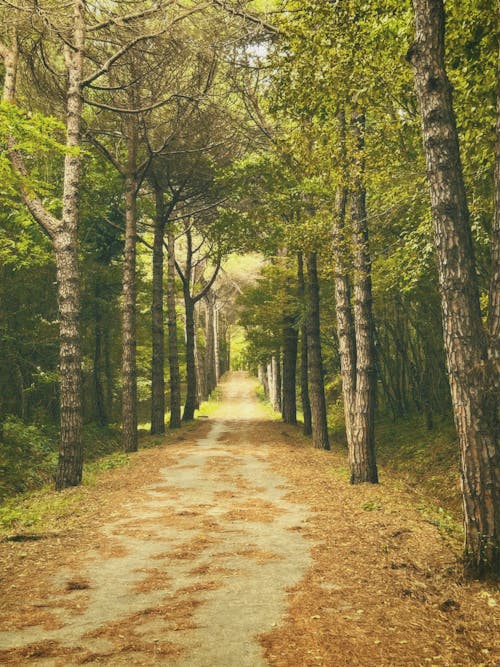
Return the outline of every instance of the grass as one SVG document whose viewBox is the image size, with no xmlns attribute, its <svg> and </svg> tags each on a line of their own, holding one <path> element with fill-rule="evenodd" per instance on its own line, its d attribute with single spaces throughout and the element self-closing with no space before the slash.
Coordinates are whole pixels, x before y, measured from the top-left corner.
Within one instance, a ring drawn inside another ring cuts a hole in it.
<svg viewBox="0 0 500 667">
<path fill-rule="evenodd" d="M 394 422 L 387 419 L 379 421 L 376 426 L 377 448 L 377 455 L 380 466 L 398 478 L 406 486 L 425 497 L 433 504 L 449 515 L 457 518 L 461 516 L 461 499 L 459 479 L 458 447 L 453 423 L 443 421 L 432 430 L 427 430 L 420 420 L 415 418 Z"/>
<path fill-rule="evenodd" d="M 376 425 L 376 437 L 377 459 L 381 480 L 389 482 L 392 488 L 412 492 L 418 509 L 427 522 L 437 526 L 442 536 L 455 545 L 463 540 L 462 505 L 459 475 L 459 456 L 455 429 L 451 420 L 444 419 L 438 420 L 432 430 L 427 430 L 422 417 L 414 416 L 396 421 L 386 417 L 378 418 Z M 336 406 L 330 410 L 329 425 L 334 449 L 340 452 L 347 458 L 347 451 L 342 406 Z M 332 471 L 335 476 L 348 480 L 350 474 L 348 466 L 343 465 Z M 367 511 L 372 511 L 378 508 L 370 506 L 362 508 Z"/>
<path fill-rule="evenodd" d="M 5 499 L 0 506 L 0 535 L 8 536 L 17 533 L 48 532 L 59 519 L 71 517 L 81 499 L 86 488 L 95 486 L 99 475 L 104 471 L 130 465 L 134 455 L 121 452 L 121 438 L 118 429 L 101 429 L 91 426 L 85 429 L 85 448 L 86 460 L 83 470 L 82 485 L 57 492 L 50 481 L 38 488 L 13 495 Z M 140 449 L 146 449 L 158 446 L 165 442 L 165 436 L 140 435 Z M 182 432 L 191 431 L 198 427 L 197 421 L 182 425 Z"/>
</svg>

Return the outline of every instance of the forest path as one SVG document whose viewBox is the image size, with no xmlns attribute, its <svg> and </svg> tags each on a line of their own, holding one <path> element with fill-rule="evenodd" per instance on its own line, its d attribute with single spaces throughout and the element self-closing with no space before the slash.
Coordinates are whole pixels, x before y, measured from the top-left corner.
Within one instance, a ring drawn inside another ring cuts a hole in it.
<svg viewBox="0 0 500 667">
<path fill-rule="evenodd" d="M 458 584 L 455 558 L 433 527 L 416 512 L 409 497 L 391 485 L 351 487 L 344 480 L 343 455 L 315 451 L 296 429 L 271 420 L 269 410 L 256 400 L 255 382 L 242 373 L 232 373 L 222 384 L 222 398 L 216 413 L 192 431 L 184 431 L 172 442 L 135 454 L 129 466 L 105 472 L 94 487 L 66 492 L 73 508 L 58 528 L 32 542 L 2 542 L 0 552 L 6 563 L 0 610 L 0 664 L 63 666 L 83 664 L 128 665 L 170 665 L 174 667 L 282 667 L 313 666 L 494 665 L 495 613 L 498 609 L 493 592 L 476 582 Z"/>
</svg>

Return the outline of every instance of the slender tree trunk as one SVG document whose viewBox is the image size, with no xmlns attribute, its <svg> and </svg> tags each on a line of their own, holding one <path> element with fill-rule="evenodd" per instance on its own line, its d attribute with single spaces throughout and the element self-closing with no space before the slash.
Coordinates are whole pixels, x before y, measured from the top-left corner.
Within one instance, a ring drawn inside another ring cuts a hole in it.
<svg viewBox="0 0 500 667">
<path fill-rule="evenodd" d="M 301 318 L 300 334 L 301 346 L 301 369 L 300 373 L 301 393 L 301 400 L 303 415 L 303 433 L 310 436 L 312 432 L 311 409 L 309 394 L 308 369 L 308 358 L 307 327 L 307 318 L 305 314 Z M 305 286 L 303 260 L 302 252 L 298 252 L 298 284 L 299 296 L 302 304 L 305 304 Z"/>
<path fill-rule="evenodd" d="M 94 413 L 96 421 L 99 425 L 104 426 L 108 423 L 108 418 L 104 396 L 103 377 L 103 366 L 102 362 L 103 350 L 103 321 L 100 290 L 98 281 L 95 282 L 94 289 L 94 354 L 93 373 L 94 395 Z"/>
<path fill-rule="evenodd" d="M 221 350 L 220 329 L 220 314 L 217 305 L 217 298 L 214 293 L 213 301 L 211 306 L 213 310 L 213 327 L 214 349 L 214 358 L 215 380 L 215 385 L 218 385 L 222 374 L 225 370 L 225 364 L 222 363 L 220 351 Z"/>
<path fill-rule="evenodd" d="M 214 319 L 215 311 L 213 295 L 209 293 L 205 298 L 206 320 L 206 338 L 205 361 L 205 370 L 207 386 L 207 391 L 209 394 L 213 391 L 217 384 L 216 374 L 215 333 L 216 329 Z"/>
<path fill-rule="evenodd" d="M 174 231 L 170 223 L 167 229 L 168 259 L 167 291 L 168 327 L 168 351 L 170 383 L 170 419 L 169 426 L 171 429 L 180 427 L 181 423 L 181 389 L 179 365 L 177 333 L 176 298 L 175 289 L 175 276 L 176 272 L 175 263 L 175 238 Z"/>
<path fill-rule="evenodd" d="M 364 131 L 365 121 L 364 114 L 354 114 L 351 122 L 352 132 L 358 153 L 355 160 L 356 173 L 353 180 L 354 184 L 351 205 L 353 241 L 354 276 L 354 321 L 356 344 L 356 384 L 354 410 L 351 426 L 352 447 L 350 453 L 351 483 L 369 482 L 377 484 L 378 480 L 375 452 L 375 432 L 376 370 L 372 308 L 371 268 L 366 205 L 366 191 L 362 180 L 364 167 L 362 155 L 364 148 Z"/>
<path fill-rule="evenodd" d="M 351 454 L 352 444 L 352 426 L 354 419 L 354 414 L 356 390 L 356 346 L 354 324 L 351 302 L 351 285 L 349 275 L 349 259 L 351 252 L 345 233 L 345 221 L 347 198 L 347 193 L 346 189 L 340 189 L 337 195 L 336 210 L 333 228 L 333 249 L 334 265 L 335 301 L 340 362 L 342 382 L 346 435 L 349 451 L 349 459 L 353 458 Z"/>
<path fill-rule="evenodd" d="M 137 419 L 137 381 L 136 348 L 136 250 L 137 233 L 136 228 L 137 221 L 136 206 L 137 182 L 135 177 L 137 142 L 137 127 L 134 119 L 128 125 L 128 152 L 127 169 L 125 181 L 125 240 L 122 297 L 122 380 L 123 384 L 122 393 L 122 435 L 124 452 L 135 452 L 138 448 Z"/>
<path fill-rule="evenodd" d="M 196 384 L 196 396 L 195 409 L 199 409 L 201 401 L 205 400 L 208 396 L 207 386 L 206 382 L 205 365 L 202 352 L 200 349 L 198 338 L 198 332 L 200 328 L 200 315 L 198 303 L 197 301 L 194 306 L 194 354 L 195 362 Z"/>
<path fill-rule="evenodd" d="M 276 353 L 276 390 L 276 410 L 281 413 L 282 407 L 283 394 L 282 375 L 281 350 L 279 347 Z"/>
<path fill-rule="evenodd" d="M 267 372 L 269 387 L 269 397 L 272 407 L 276 412 L 280 412 L 280 387 L 279 358 L 277 354 L 271 357 L 271 360 L 267 367 Z"/>
<path fill-rule="evenodd" d="M 165 375 L 164 371 L 165 363 L 164 329 L 163 294 L 163 269 L 164 257 L 163 252 L 165 228 L 165 215 L 163 193 L 160 188 L 155 188 L 155 194 L 156 212 L 153 247 L 152 303 L 151 311 L 152 319 L 152 375 L 151 398 L 151 434 L 161 434 L 165 432 Z"/>
<path fill-rule="evenodd" d="M 283 334 L 283 365 L 282 418 L 285 423 L 293 424 L 297 424 L 296 411 L 296 373 L 298 342 L 298 332 L 295 326 L 295 317 L 292 315 L 286 315 L 284 319 Z"/>
<path fill-rule="evenodd" d="M 443 0 L 413 0 L 416 24 L 416 37 L 408 55 L 414 71 L 416 89 L 421 109 L 424 145 L 426 156 L 443 322 L 444 339 L 454 415 L 459 440 L 466 539 L 465 549 L 468 566 L 477 576 L 500 569 L 500 426 L 498 416 L 498 370 L 489 358 L 486 332 L 482 324 L 471 230 L 460 156 L 458 136 L 453 108 L 451 87 L 445 70 L 444 43 L 445 22 Z"/>
<path fill-rule="evenodd" d="M 308 328 L 307 332 L 311 406 L 312 418 L 312 433 L 314 447 L 326 450 L 330 450 L 327 422 L 326 402 L 324 389 L 323 368 L 320 334 L 320 304 L 319 285 L 317 273 L 317 253 L 308 253 L 307 260 L 308 311 Z"/>
<path fill-rule="evenodd" d="M 189 285 L 184 285 L 184 299 L 186 319 L 186 354 L 187 376 L 187 382 L 186 397 L 182 419 L 184 421 L 189 421 L 193 420 L 197 402 L 197 385 L 196 370 L 195 347 L 194 303 L 191 297 L 189 289 Z"/>
<path fill-rule="evenodd" d="M 269 381 L 266 364 L 260 362 L 259 367 L 259 378 L 263 388 L 264 392 L 264 396 L 268 399 L 270 398 L 270 390 Z"/>
</svg>

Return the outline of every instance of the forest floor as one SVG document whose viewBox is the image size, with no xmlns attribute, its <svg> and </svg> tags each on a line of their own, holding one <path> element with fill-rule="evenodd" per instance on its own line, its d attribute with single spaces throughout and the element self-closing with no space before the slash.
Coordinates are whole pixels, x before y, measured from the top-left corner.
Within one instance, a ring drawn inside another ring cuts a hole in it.
<svg viewBox="0 0 500 667">
<path fill-rule="evenodd" d="M 121 665 L 168 665 L 175 667 L 444 666 L 491 666 L 500 664 L 494 643 L 498 637 L 499 599 L 495 585 L 463 580 L 455 552 L 418 510 L 413 496 L 389 479 L 376 486 L 349 486 L 343 454 L 314 450 L 296 427 L 283 426 L 256 398 L 254 380 L 235 372 L 222 383 L 222 398 L 215 413 L 192 429 L 168 435 L 162 445 L 135 453 L 127 465 L 100 473 L 91 486 L 65 491 L 66 504 L 40 532 L 6 535 L 0 542 L 0 664 L 62 666 L 88 664 Z"/>
</svg>

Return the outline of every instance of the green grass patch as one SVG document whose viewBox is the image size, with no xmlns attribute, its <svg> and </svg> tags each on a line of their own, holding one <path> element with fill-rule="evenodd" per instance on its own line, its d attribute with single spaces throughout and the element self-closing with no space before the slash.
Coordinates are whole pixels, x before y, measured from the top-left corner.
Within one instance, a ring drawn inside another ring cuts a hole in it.
<svg viewBox="0 0 500 667">
<path fill-rule="evenodd" d="M 208 417 L 212 415 L 218 408 L 222 400 L 222 390 L 220 387 L 216 387 L 211 393 L 209 397 L 206 401 L 202 402 L 199 408 L 196 413 L 196 416 L 201 417 Z"/>
<path fill-rule="evenodd" d="M 429 502 L 457 519 L 461 517 L 461 496 L 459 484 L 459 474 L 458 447 L 455 430 L 452 423 L 444 421 L 431 430 L 427 429 L 420 419 L 414 418 L 406 420 L 399 420 L 395 422 L 387 420 L 379 421 L 376 427 L 377 457 L 381 467 L 392 473 L 408 487 L 425 497 Z"/>
<path fill-rule="evenodd" d="M 35 530 L 39 532 L 47 532 L 55 521 L 72 515 L 81 498 L 81 492 L 71 489 L 61 492 L 57 492 L 48 487 L 44 487 L 36 491 L 29 492 L 10 498 L 0 506 L 0 531 L 6 534 L 31 532 Z"/>
</svg>

